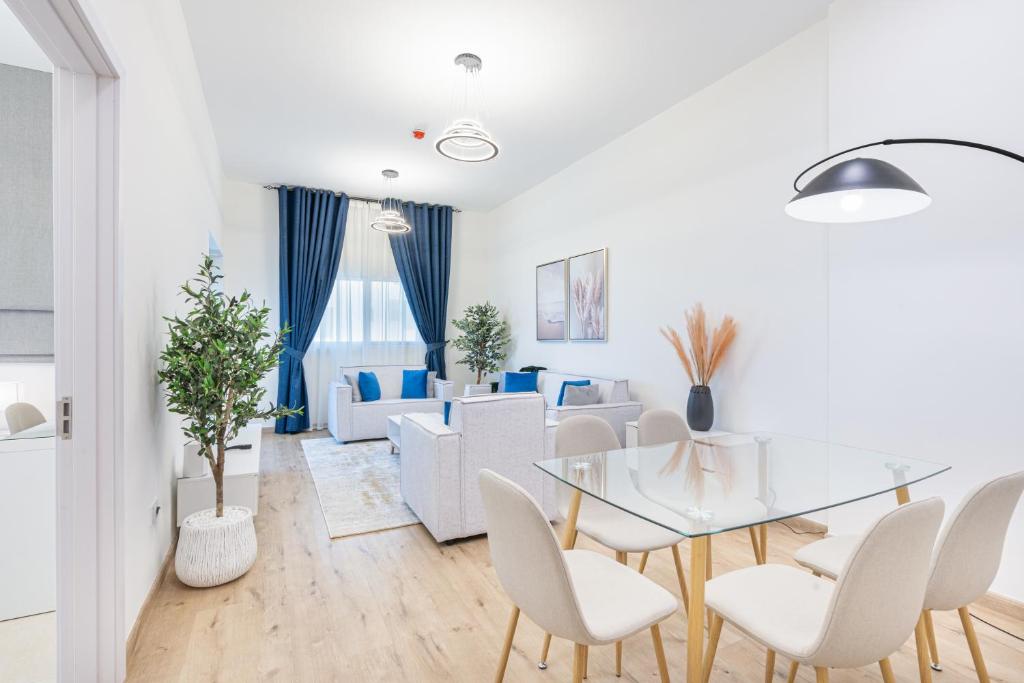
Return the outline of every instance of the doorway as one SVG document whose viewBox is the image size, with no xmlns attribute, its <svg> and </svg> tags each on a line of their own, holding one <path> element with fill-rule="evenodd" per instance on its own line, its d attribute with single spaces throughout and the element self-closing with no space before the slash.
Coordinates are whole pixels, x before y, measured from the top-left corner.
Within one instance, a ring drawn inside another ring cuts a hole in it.
<svg viewBox="0 0 1024 683">
<path fill-rule="evenodd" d="M 120 283 L 117 223 L 118 67 L 88 0 L 1 0 L 52 65 L 51 87 L 52 319 L 53 404 L 51 424 L 55 481 L 53 507 L 55 534 L 55 652 L 53 672 L 58 681 L 120 681 L 124 679 L 123 553 L 121 535 L 121 383 Z"/>
</svg>

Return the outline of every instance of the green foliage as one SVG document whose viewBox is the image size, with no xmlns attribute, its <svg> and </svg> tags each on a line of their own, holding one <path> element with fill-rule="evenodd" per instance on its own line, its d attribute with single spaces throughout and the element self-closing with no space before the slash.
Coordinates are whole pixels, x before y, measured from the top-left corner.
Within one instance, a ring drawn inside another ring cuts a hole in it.
<svg viewBox="0 0 1024 683">
<path fill-rule="evenodd" d="M 464 333 L 453 341 L 453 346 L 466 354 L 456 363 L 466 365 L 477 374 L 477 384 L 481 383 L 483 374 L 498 371 L 501 367 L 500 363 L 506 359 L 505 347 L 510 343 L 510 329 L 508 323 L 502 320 L 498 309 L 488 301 L 483 304 L 471 305 L 466 308 L 462 319 L 452 321 L 453 326 Z"/>
<path fill-rule="evenodd" d="M 163 317 L 168 323 L 169 341 L 160 356 L 163 366 L 158 372 L 170 410 L 183 416 L 183 433 L 199 444 L 201 452 L 210 462 L 217 488 L 218 517 L 222 514 L 225 445 L 250 421 L 302 413 L 300 409 L 291 409 L 270 403 L 261 408 L 266 391 L 259 383 L 268 372 L 278 366 L 284 337 L 291 329 L 286 325 L 276 336 L 267 331 L 270 309 L 254 305 L 247 290 L 237 297 L 229 297 L 221 291 L 218 283 L 223 277 L 210 256 L 205 255 L 196 277 L 184 283 L 181 289 L 192 308 L 183 316 Z"/>
</svg>

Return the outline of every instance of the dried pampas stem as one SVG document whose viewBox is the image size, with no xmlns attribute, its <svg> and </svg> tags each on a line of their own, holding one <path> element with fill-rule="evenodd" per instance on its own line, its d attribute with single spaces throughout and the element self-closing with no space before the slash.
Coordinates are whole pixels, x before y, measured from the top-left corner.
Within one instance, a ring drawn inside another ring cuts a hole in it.
<svg viewBox="0 0 1024 683">
<path fill-rule="evenodd" d="M 688 350 L 681 337 L 672 327 L 663 328 L 659 331 L 673 346 L 688 377 L 693 385 L 707 385 L 719 367 L 727 351 L 735 339 L 738 327 L 731 316 L 725 316 L 719 326 L 713 330 L 709 341 L 707 331 L 707 317 L 702 305 L 698 303 L 689 311 L 685 312 L 687 334 L 690 348 Z"/>
</svg>

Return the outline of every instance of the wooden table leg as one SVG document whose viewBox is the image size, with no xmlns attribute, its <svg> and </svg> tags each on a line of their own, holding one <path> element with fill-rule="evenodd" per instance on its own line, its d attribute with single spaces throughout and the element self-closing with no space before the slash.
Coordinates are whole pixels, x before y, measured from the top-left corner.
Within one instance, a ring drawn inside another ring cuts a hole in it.
<svg viewBox="0 0 1024 683">
<path fill-rule="evenodd" d="M 703 683 L 703 650 L 705 606 L 704 601 L 706 562 L 707 564 L 709 536 L 701 536 L 691 539 L 691 567 L 687 635 L 687 660 L 686 665 L 687 683 Z"/>
<path fill-rule="evenodd" d="M 921 683 L 932 683 L 930 655 L 927 639 L 926 626 L 923 612 L 918 621 L 914 631 L 919 669 L 919 675 Z M 910 502 L 909 492 L 907 486 L 900 486 L 895 491 L 898 504 L 904 505 Z"/>
<path fill-rule="evenodd" d="M 760 542 L 761 564 L 767 563 L 767 545 L 768 539 L 767 530 L 767 524 L 761 524 L 759 527 Z"/>
<path fill-rule="evenodd" d="M 760 549 L 760 545 L 757 533 L 754 527 L 748 527 L 751 544 L 755 557 L 755 562 L 759 565 L 764 564 L 763 556 Z"/>
<path fill-rule="evenodd" d="M 577 531 L 576 527 L 582 498 L 582 492 L 578 489 L 573 488 L 571 495 L 565 529 L 564 528 L 562 544 L 564 550 L 571 549 L 575 544 L 577 536 Z M 551 640 L 551 633 L 545 633 L 540 660 L 538 663 L 538 668 L 543 669 L 547 668 L 546 660 L 548 656 Z"/>
</svg>

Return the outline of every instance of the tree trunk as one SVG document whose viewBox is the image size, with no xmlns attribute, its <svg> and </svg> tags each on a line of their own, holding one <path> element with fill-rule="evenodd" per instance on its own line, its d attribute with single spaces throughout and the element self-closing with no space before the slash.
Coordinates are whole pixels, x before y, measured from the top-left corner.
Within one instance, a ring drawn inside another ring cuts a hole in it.
<svg viewBox="0 0 1024 683">
<path fill-rule="evenodd" d="M 218 455 L 216 465 L 212 468 L 216 494 L 216 517 L 223 517 L 223 510 L 224 504 L 223 497 L 223 479 L 225 452 L 225 445 L 223 441 L 218 441 Z"/>
<path fill-rule="evenodd" d="M 481 385 L 482 381 L 482 374 L 483 374 L 482 370 L 478 369 L 477 374 L 477 379 L 476 383 Z"/>
</svg>

